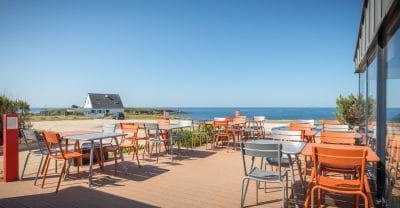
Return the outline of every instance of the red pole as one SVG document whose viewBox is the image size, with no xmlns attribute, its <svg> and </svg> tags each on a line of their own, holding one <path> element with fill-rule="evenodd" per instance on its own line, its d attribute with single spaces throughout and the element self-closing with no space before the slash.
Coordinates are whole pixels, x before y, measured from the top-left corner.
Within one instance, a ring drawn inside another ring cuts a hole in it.
<svg viewBox="0 0 400 208">
<path fill-rule="evenodd" d="M 19 179 L 19 137 L 18 118 L 18 114 L 3 114 L 3 177 L 5 182 L 15 181 Z"/>
</svg>

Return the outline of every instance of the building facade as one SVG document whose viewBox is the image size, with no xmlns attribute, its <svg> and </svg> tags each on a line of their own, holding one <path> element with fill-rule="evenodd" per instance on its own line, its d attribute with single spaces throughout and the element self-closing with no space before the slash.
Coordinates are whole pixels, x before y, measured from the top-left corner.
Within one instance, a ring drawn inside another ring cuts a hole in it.
<svg viewBox="0 0 400 208">
<path fill-rule="evenodd" d="M 391 190 L 391 183 L 396 180 L 398 168 L 394 169 L 392 164 L 397 154 L 393 148 L 400 140 L 400 31 L 399 27 L 400 23 L 400 0 L 364 0 L 362 13 L 354 58 L 355 70 L 359 77 L 359 92 L 366 104 L 363 109 L 367 116 L 360 118 L 361 122 L 360 131 L 367 139 L 368 144 L 375 149 L 381 161 L 376 168 L 377 193 L 378 205 L 385 205 L 389 201 Z"/>
<path fill-rule="evenodd" d="M 89 93 L 85 101 L 85 103 L 83 109 L 85 115 L 92 117 L 104 117 L 105 114 L 111 113 L 124 112 L 124 107 L 122 103 L 122 101 L 119 95 L 117 94 L 105 94 L 93 93 Z"/>
</svg>

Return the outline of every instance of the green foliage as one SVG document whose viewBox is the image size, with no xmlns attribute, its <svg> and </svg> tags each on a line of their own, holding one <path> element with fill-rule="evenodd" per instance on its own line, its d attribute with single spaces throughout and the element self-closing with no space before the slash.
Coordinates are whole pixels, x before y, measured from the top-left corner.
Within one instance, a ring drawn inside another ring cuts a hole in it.
<svg viewBox="0 0 400 208">
<path fill-rule="evenodd" d="M 18 114 L 19 116 L 19 124 L 20 128 L 25 128 L 30 127 L 29 118 L 29 112 L 30 108 L 28 103 L 24 101 L 20 100 L 12 100 L 7 97 L 3 95 L 1 96 L 0 97 L 0 115 L 5 114 Z M 0 120 L 0 130 L 2 130 L 3 124 L 3 122 L 1 118 Z"/>
<path fill-rule="evenodd" d="M 356 126 L 365 125 L 366 115 L 368 110 L 368 120 L 372 120 L 376 117 L 373 110 L 375 105 L 375 100 L 371 97 L 368 98 L 368 107 L 366 101 L 362 95 L 358 96 L 353 96 L 355 95 L 351 94 L 347 97 L 341 95 L 337 98 L 336 103 L 337 107 L 337 112 L 335 112 L 336 119 L 348 125 L 352 128 Z"/>
</svg>

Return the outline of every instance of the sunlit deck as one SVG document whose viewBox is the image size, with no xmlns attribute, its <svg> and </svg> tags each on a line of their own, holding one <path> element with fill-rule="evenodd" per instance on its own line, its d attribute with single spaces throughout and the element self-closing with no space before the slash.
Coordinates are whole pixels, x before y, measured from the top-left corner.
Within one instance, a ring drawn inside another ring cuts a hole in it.
<svg viewBox="0 0 400 208">
<path fill-rule="evenodd" d="M 211 151 L 202 146 L 197 148 L 193 151 L 182 149 L 181 156 L 177 156 L 172 163 L 167 155 L 163 155 L 157 164 L 153 158 L 141 160 L 142 167 L 138 168 L 136 163 L 131 160 L 131 155 L 125 155 L 127 171 L 125 173 L 119 165 L 119 173 L 115 176 L 113 170 L 113 159 L 105 164 L 105 171 L 101 172 L 96 164 L 92 188 L 88 189 L 88 166 L 82 168 L 81 179 L 76 179 L 76 169 L 71 165 L 71 175 L 69 179 L 61 182 L 60 193 L 54 194 L 59 173 L 55 175 L 54 164 L 49 165 L 53 169 L 49 170 L 50 176 L 45 185 L 44 189 L 40 189 L 41 179 L 37 186 L 33 186 L 34 173 L 39 162 L 39 158 L 34 162 L 29 164 L 25 180 L 16 182 L 2 183 L 0 190 L 0 207 L 240 207 L 240 197 L 241 179 L 243 175 L 243 170 L 240 150 L 227 152 L 225 148 Z M 263 207 L 280 207 L 281 197 L 279 184 L 267 184 L 267 194 L 263 189 L 259 189 L 259 205 Z M 251 181 L 246 199 L 245 206 L 251 207 L 256 206 L 256 198 L 255 183 Z M 328 193 L 325 202 L 333 207 L 351 207 L 352 198 L 344 198 L 345 202 L 331 199 Z M 295 194 L 299 198 L 297 203 L 302 208 L 304 192 L 298 182 Z M 22 153 L 20 157 L 21 162 L 25 158 Z M 290 201 L 289 206 L 293 207 L 294 203 Z M 296 171 L 296 181 L 298 181 L 298 176 Z"/>
</svg>

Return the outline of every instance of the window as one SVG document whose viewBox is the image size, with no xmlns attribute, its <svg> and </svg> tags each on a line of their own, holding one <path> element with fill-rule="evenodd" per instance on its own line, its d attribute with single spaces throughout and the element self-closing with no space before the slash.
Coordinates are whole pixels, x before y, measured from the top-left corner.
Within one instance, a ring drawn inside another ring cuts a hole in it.
<svg viewBox="0 0 400 208">
<path fill-rule="evenodd" d="M 367 116 L 367 120 L 366 125 L 367 123 L 368 137 L 367 142 L 371 142 L 375 143 L 374 140 L 376 140 L 376 129 L 377 101 L 377 76 L 378 74 L 376 56 L 368 66 L 367 75 L 367 90 L 368 96 L 366 97 L 367 101 L 367 110 L 366 114 Z"/>
<path fill-rule="evenodd" d="M 387 80 L 386 84 L 387 88 L 386 95 L 386 129 L 387 127 L 386 136 L 387 154 L 388 158 L 387 165 L 387 169 L 392 176 L 396 175 L 396 171 L 399 171 L 396 166 L 397 159 L 398 155 L 398 148 L 400 144 L 400 33 L 398 30 L 392 37 L 389 41 L 386 48 L 387 52 Z"/>
</svg>

